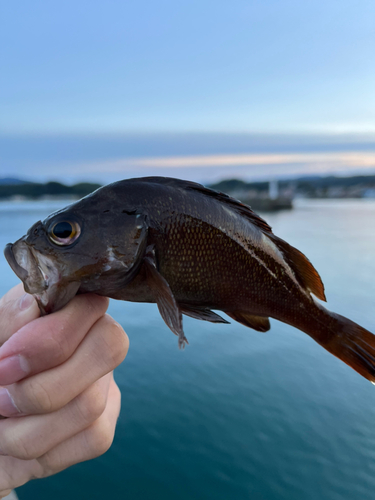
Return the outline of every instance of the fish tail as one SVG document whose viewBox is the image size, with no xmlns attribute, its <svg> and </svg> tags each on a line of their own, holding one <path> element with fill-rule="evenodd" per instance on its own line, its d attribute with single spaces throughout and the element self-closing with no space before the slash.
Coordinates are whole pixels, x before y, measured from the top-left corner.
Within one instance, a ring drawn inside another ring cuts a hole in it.
<svg viewBox="0 0 375 500">
<path fill-rule="evenodd" d="M 334 313 L 317 304 L 319 310 L 318 317 L 318 328 L 308 332 L 304 329 L 308 334 L 328 351 L 344 362 L 375 385 L 375 335 L 359 325 L 343 316 Z"/>
</svg>

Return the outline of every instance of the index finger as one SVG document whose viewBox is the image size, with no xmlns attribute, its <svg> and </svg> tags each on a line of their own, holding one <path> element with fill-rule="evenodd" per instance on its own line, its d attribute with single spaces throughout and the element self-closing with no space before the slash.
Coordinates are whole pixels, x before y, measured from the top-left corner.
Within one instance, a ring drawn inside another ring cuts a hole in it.
<svg viewBox="0 0 375 500">
<path fill-rule="evenodd" d="M 22 282 L 7 292 L 0 300 L 0 346 L 9 339 L 12 335 L 26 324 L 40 316 L 40 312 L 37 304 L 33 296 L 24 292 L 23 286 Z"/>
<path fill-rule="evenodd" d="M 24 326 L 11 336 L 7 342 L 0 349 L 0 385 L 3 386 L 12 384 L 32 374 L 36 374 L 59 365 L 65 361 L 71 356 L 92 326 L 98 319 L 104 315 L 108 305 L 108 299 L 94 294 L 77 295 L 61 310 L 46 316 L 35 319 Z"/>
</svg>

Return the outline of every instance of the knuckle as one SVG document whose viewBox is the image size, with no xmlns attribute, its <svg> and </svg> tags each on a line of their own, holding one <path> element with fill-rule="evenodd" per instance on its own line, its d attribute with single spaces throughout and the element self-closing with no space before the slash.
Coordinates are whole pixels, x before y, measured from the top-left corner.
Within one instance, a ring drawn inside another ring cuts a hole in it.
<svg viewBox="0 0 375 500">
<path fill-rule="evenodd" d="M 77 398 L 77 405 L 81 420 L 86 423 L 91 423 L 98 419 L 103 413 L 105 409 L 107 400 L 104 392 L 94 385 L 83 393 Z"/>
<path fill-rule="evenodd" d="M 113 442 L 114 436 L 114 430 L 107 419 L 103 418 L 98 420 L 92 428 L 89 438 L 89 445 L 91 450 L 91 454 L 93 458 L 98 457 L 102 455 L 108 451 L 111 446 Z"/>
<path fill-rule="evenodd" d="M 70 356 L 71 352 L 71 348 L 69 340 L 69 336 L 67 335 L 65 330 L 63 326 L 57 324 L 52 330 L 50 337 L 51 343 L 49 347 L 49 356 L 53 359 L 56 364 L 65 360 Z"/>
<path fill-rule="evenodd" d="M 41 470 L 40 474 L 36 477 L 40 478 L 44 478 L 55 474 L 70 466 L 66 464 L 66 458 L 63 453 L 61 449 L 57 446 L 41 456 L 37 460 Z"/>
<path fill-rule="evenodd" d="M 113 387 L 111 388 L 113 392 L 113 396 L 116 401 L 120 401 L 121 403 L 121 392 L 118 386 L 114 381 L 113 383 Z"/>
<path fill-rule="evenodd" d="M 118 366 L 125 358 L 129 347 L 129 339 L 122 327 L 110 317 L 106 315 L 105 320 L 107 324 L 104 325 L 104 332 L 103 339 L 106 343 L 105 354 L 105 361 L 109 368 L 111 370 Z"/>
</svg>

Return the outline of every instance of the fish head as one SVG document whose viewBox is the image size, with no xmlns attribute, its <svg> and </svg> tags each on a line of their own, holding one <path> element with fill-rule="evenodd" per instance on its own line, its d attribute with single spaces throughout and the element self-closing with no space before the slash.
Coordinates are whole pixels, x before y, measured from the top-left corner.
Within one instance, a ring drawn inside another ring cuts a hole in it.
<svg viewBox="0 0 375 500">
<path fill-rule="evenodd" d="M 108 208 L 100 201 L 87 197 L 78 202 L 49 216 L 43 221 L 36 222 L 25 235 L 14 243 L 6 246 L 4 253 L 9 264 L 18 277 L 22 280 L 26 292 L 32 294 L 36 299 L 42 314 L 47 314 L 60 309 L 77 293 L 94 292 L 104 295 L 110 295 L 111 291 L 128 283 L 135 275 L 145 252 L 147 232 L 146 216 L 131 208 Z"/>
</svg>

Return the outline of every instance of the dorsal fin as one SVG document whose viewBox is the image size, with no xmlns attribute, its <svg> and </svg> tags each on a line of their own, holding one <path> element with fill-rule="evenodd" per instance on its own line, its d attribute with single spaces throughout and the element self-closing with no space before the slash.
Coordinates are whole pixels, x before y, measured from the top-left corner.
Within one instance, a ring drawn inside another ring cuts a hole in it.
<svg viewBox="0 0 375 500">
<path fill-rule="evenodd" d="M 253 224 L 266 233 L 272 233 L 272 230 L 268 223 L 257 214 L 248 206 L 233 198 L 224 193 L 207 188 L 197 183 L 174 178 L 162 177 L 146 177 L 141 180 L 144 182 L 150 182 L 170 186 L 177 187 L 181 189 L 198 191 L 205 195 L 213 198 L 228 205 L 237 212 L 237 213 L 246 218 Z M 139 181 L 139 179 L 130 179 L 135 181 Z"/>
<path fill-rule="evenodd" d="M 297 280 L 302 287 L 315 295 L 320 300 L 326 301 L 324 290 L 324 286 L 318 273 L 314 267 L 304 254 L 273 234 L 272 235 L 268 235 L 276 245 L 281 252 L 285 260 L 294 273 Z"/>
<path fill-rule="evenodd" d="M 202 192 L 206 195 L 216 199 L 228 205 L 238 213 L 242 216 L 248 219 L 251 223 L 255 225 L 259 228 L 264 232 L 272 234 L 272 229 L 264 219 L 263 219 L 257 214 L 247 205 L 231 197 L 224 193 L 217 191 L 212 190 L 203 186 L 199 184 L 188 181 L 185 182 L 187 188 Z"/>
</svg>

